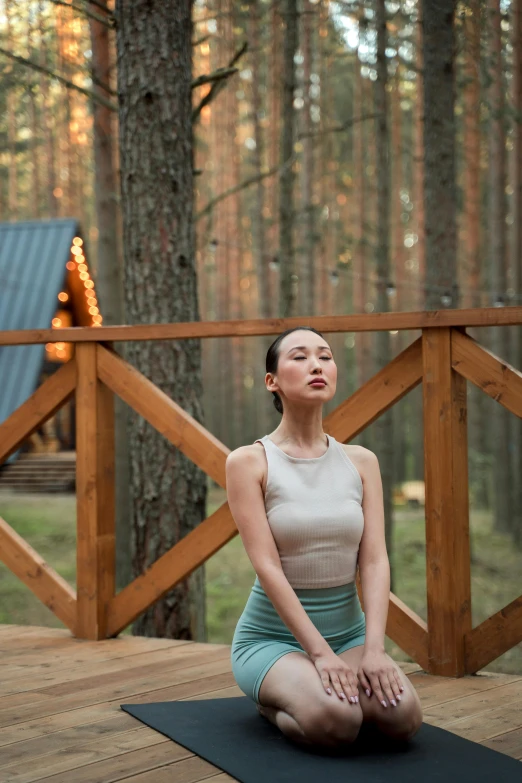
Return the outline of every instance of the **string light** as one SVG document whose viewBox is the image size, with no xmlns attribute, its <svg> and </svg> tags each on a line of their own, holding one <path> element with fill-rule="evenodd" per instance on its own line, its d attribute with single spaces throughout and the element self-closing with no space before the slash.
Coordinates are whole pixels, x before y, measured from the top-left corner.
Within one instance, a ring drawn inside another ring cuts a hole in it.
<svg viewBox="0 0 522 783">
<path fill-rule="evenodd" d="M 86 260 L 83 249 L 83 239 L 77 236 L 73 238 L 70 250 L 72 259 L 66 263 L 66 267 L 69 272 L 73 272 L 77 269 L 79 280 L 83 284 L 88 312 L 91 317 L 91 326 L 100 327 L 103 319 L 98 310 L 94 289 L 94 283 L 90 277 Z M 59 296 L 60 301 L 67 301 L 68 295 L 63 291 Z M 53 319 L 53 326 L 55 321 L 60 319 Z M 62 299 L 62 293 L 66 298 Z M 60 355 L 58 348 L 57 350 L 58 355 Z"/>
<path fill-rule="evenodd" d="M 447 286 L 425 285 L 421 282 L 402 280 L 398 282 L 393 282 L 386 278 L 372 275 L 365 275 L 352 271 L 343 264 L 343 274 L 355 279 L 367 281 L 372 284 L 383 282 L 397 290 L 397 286 L 423 292 L 437 293 L 447 301 L 447 295 L 452 296 L 447 290 Z M 459 286 L 459 294 L 478 295 L 486 295 L 495 307 L 505 306 L 504 297 L 514 304 L 518 302 L 522 304 L 522 293 L 517 295 L 513 288 L 508 288 L 505 295 L 490 289 L 470 289 Z M 261 255 L 269 260 L 267 265 L 272 269 L 276 270 L 280 268 L 278 256 L 266 251 L 262 251 Z M 220 240 L 221 245 L 244 251 L 252 252 L 252 248 Z"/>
<path fill-rule="evenodd" d="M 64 293 L 63 291 L 59 293 L 58 296 L 59 301 L 63 302 L 67 302 L 69 298 L 69 296 L 65 291 Z"/>
</svg>

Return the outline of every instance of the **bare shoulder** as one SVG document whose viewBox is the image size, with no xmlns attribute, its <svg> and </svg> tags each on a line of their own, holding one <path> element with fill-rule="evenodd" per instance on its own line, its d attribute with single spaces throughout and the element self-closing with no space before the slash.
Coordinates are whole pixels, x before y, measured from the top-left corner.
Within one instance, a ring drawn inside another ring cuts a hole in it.
<svg viewBox="0 0 522 783">
<path fill-rule="evenodd" d="M 340 443 L 349 458 L 354 464 L 364 481 L 364 477 L 368 464 L 377 459 L 375 453 L 363 446 L 354 444 L 346 444 Z"/>
<path fill-rule="evenodd" d="M 226 468 L 241 472 L 246 471 L 262 481 L 265 474 L 266 458 L 263 444 L 259 443 L 250 444 L 238 447 L 229 453 L 226 460 Z"/>
</svg>

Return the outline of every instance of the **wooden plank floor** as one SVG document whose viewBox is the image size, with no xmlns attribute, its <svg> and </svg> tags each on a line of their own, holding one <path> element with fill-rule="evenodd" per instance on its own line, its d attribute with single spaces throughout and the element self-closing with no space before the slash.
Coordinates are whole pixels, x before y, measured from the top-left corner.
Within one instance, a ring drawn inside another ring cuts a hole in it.
<svg viewBox="0 0 522 783">
<path fill-rule="evenodd" d="M 243 697 L 232 676 L 230 660 L 230 646 L 127 636 L 100 642 L 77 640 L 67 630 L 0 625 L 0 783 L 27 783 L 44 780 L 48 783 L 106 783 L 133 779 L 131 783 L 192 783 L 211 779 L 212 783 L 222 783 L 235 779 L 122 711 L 119 704 L 185 699 Z M 513 757 L 522 760 L 522 676 L 485 672 L 459 679 L 430 676 L 422 672 L 416 664 L 399 663 L 418 691 L 424 710 L 424 720 Z"/>
</svg>

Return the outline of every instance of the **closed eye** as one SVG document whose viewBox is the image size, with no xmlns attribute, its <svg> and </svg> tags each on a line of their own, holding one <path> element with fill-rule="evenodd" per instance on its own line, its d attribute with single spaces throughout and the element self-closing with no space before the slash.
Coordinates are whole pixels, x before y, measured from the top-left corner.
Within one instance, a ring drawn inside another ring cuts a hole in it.
<svg viewBox="0 0 522 783">
<path fill-rule="evenodd" d="M 321 357 L 319 357 L 324 359 L 331 360 L 332 358 L 332 357 L 325 356 Z M 307 357 L 301 356 L 297 356 L 299 357 L 294 357 L 294 359 L 304 359 Z"/>
</svg>

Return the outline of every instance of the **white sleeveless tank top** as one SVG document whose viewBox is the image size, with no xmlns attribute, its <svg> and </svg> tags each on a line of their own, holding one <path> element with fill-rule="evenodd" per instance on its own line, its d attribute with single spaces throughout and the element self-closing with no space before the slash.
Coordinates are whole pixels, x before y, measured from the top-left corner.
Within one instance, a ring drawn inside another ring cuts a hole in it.
<svg viewBox="0 0 522 783">
<path fill-rule="evenodd" d="M 353 462 L 347 456 L 342 446 L 333 436 L 327 434 L 328 448 L 322 456 L 313 458 L 301 458 L 290 456 L 280 449 L 267 435 L 255 441 L 264 445 L 268 466 L 268 471 L 265 495 L 265 507 L 268 521 L 279 553 L 284 573 L 293 588 L 323 588 L 339 586 L 355 581 L 358 552 L 364 525 L 362 505 L 363 487 L 361 477 Z"/>
</svg>

